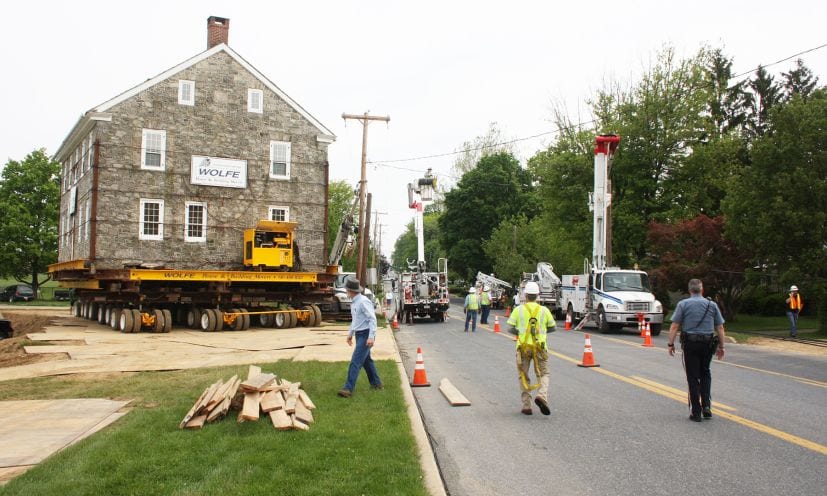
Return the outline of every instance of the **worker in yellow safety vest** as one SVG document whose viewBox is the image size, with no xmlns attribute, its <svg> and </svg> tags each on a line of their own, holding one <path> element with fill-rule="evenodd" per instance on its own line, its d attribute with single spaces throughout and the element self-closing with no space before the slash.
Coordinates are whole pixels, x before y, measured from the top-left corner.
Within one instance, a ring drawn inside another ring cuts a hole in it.
<svg viewBox="0 0 827 496">
<path fill-rule="evenodd" d="M 488 324 L 488 317 L 490 312 L 491 304 L 490 289 L 488 285 L 484 286 L 480 295 L 480 303 L 481 310 L 480 324 Z"/>
<path fill-rule="evenodd" d="M 555 322 L 548 308 L 537 303 L 536 300 L 539 294 L 539 287 L 536 282 L 530 281 L 525 286 L 524 291 L 526 302 L 514 309 L 507 322 L 510 327 L 510 332 L 517 335 L 516 348 L 516 361 L 519 373 L 519 380 L 521 391 L 522 406 L 521 413 L 528 415 L 532 415 L 531 398 L 531 391 L 538 390 L 534 402 L 544 415 L 549 415 L 550 411 L 548 403 L 548 387 L 549 383 L 548 362 L 547 333 L 555 331 Z M 538 382 L 531 385 L 528 376 L 532 360 L 534 364 L 535 375 Z"/>
<path fill-rule="evenodd" d="M 787 299 L 785 300 L 787 305 L 787 315 L 790 322 L 790 337 L 797 337 L 797 324 L 799 315 L 803 307 L 803 302 L 796 285 L 792 285 Z"/>
<path fill-rule="evenodd" d="M 477 313 L 479 310 L 479 298 L 476 291 L 476 287 L 470 287 L 464 303 L 465 323 L 464 331 L 468 333 L 469 321 L 471 325 L 471 332 L 475 332 Z"/>
</svg>

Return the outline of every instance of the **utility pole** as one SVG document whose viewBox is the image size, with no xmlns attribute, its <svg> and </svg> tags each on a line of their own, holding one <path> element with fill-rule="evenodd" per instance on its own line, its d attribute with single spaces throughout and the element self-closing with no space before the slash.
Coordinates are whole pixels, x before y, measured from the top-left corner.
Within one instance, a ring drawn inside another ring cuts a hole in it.
<svg viewBox="0 0 827 496">
<path fill-rule="evenodd" d="M 366 270 L 365 264 L 366 258 L 366 244 L 369 240 L 366 234 L 368 230 L 365 225 L 366 211 L 365 207 L 367 178 L 366 175 L 366 164 L 367 132 L 370 121 L 379 121 L 390 122 L 390 116 L 370 116 L 368 111 L 361 115 L 356 115 L 343 113 L 342 118 L 346 121 L 350 119 L 359 121 L 363 126 L 363 132 L 361 162 L 361 175 L 359 191 L 359 244 L 356 275 L 364 285 Z"/>
<path fill-rule="evenodd" d="M 372 194 L 367 192 L 367 197 L 365 215 L 364 224 L 365 230 L 362 239 L 364 242 L 364 250 L 359 249 L 363 256 L 362 260 L 362 273 L 359 278 L 364 287 L 367 287 L 368 260 L 370 236 L 370 213 L 372 201 Z"/>
<path fill-rule="evenodd" d="M 378 210 L 374 212 L 374 227 L 373 231 L 374 243 L 374 251 L 372 259 L 372 266 L 377 269 L 377 279 L 379 275 L 379 268 L 377 265 L 377 254 L 378 252 L 381 260 L 381 226 L 379 223 L 379 215 L 386 215 L 388 212 L 379 212 Z"/>
</svg>

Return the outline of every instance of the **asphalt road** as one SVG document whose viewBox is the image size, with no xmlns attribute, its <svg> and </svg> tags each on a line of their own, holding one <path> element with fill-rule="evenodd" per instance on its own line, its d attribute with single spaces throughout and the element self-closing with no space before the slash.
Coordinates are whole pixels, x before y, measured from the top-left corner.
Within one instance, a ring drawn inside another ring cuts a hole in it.
<svg viewBox="0 0 827 496">
<path fill-rule="evenodd" d="M 430 388 L 413 388 L 450 495 L 554 494 L 565 495 L 734 495 L 825 494 L 827 451 L 827 358 L 774 351 L 754 346 L 727 344 L 725 361 L 713 363 L 713 419 L 698 423 L 688 421 L 685 380 L 679 356 L 669 357 L 666 351 L 666 332 L 653 339 L 655 348 L 644 348 L 635 332 L 591 336 L 598 369 L 577 367 L 583 356 L 584 334 L 560 329 L 550 336 L 550 416 L 521 414 L 513 337 L 507 333 L 503 311 L 493 311 L 487 329 L 478 326 L 476 333 L 464 333 L 461 308 L 453 304 L 446 323 L 419 321 L 413 326 L 403 325 L 395 334 L 408 372 L 412 378 L 417 346 L 422 346 Z M 468 407 L 450 407 L 438 389 L 439 381 L 446 376 L 473 404 Z M 501 334 L 492 333 L 495 313 L 500 316 Z"/>
</svg>

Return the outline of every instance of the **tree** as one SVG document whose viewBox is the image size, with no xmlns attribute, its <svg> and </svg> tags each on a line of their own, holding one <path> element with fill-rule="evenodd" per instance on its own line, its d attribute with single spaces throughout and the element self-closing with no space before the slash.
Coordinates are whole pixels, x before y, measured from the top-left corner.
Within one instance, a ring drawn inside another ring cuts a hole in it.
<svg viewBox="0 0 827 496">
<path fill-rule="evenodd" d="M 784 90 L 784 100 L 787 101 L 798 95 L 805 99 L 808 97 L 817 86 L 818 81 L 818 77 L 814 77 L 812 71 L 804 65 L 802 59 L 797 59 L 795 68 L 786 73 L 782 73 L 784 80 L 783 84 Z"/>
<path fill-rule="evenodd" d="M 788 104 L 778 106 L 769 113 L 769 123 L 774 132 L 760 137 L 753 142 L 750 164 L 731 181 L 723 206 L 727 221 L 727 234 L 742 246 L 752 246 L 756 253 L 754 266 L 769 267 L 780 274 L 782 282 L 791 283 L 785 274 L 801 274 L 797 284 L 812 284 L 827 281 L 827 177 L 827 108 L 827 89 L 817 89 L 806 99 L 796 95 Z"/>
<path fill-rule="evenodd" d="M 446 193 L 444 201 L 444 211 L 439 220 L 439 230 L 440 242 L 448 257 L 452 268 L 460 275 L 470 279 L 480 270 L 491 273 L 492 262 L 486 257 L 481 244 L 502 220 L 522 214 L 533 217 L 538 205 L 533 195 L 532 177 L 511 154 L 502 152 L 483 157 L 475 168 L 464 174 L 454 189 Z"/>
<path fill-rule="evenodd" d="M 717 136 L 723 136 L 734 130 L 740 129 L 746 124 L 747 114 L 747 109 L 752 106 L 752 95 L 745 90 L 746 82 L 742 81 L 730 86 L 729 82 L 732 77 L 732 59 L 725 56 L 720 48 L 712 51 L 705 66 L 708 95 L 707 109 L 713 122 Z"/>
<path fill-rule="evenodd" d="M 731 320 L 736 316 L 745 281 L 745 271 L 749 263 L 749 254 L 724 235 L 724 218 L 720 216 L 712 218 L 702 214 L 694 218 L 671 224 L 654 222 L 650 223 L 647 236 L 653 254 L 647 264 L 655 268 L 650 271 L 657 292 L 661 293 L 665 290 L 676 291 L 685 291 L 687 282 L 690 278 L 699 278 L 704 282 L 705 294 L 717 300 L 726 319 Z"/>
<path fill-rule="evenodd" d="M 479 136 L 470 141 L 464 142 L 461 148 L 462 152 L 457 157 L 454 162 L 453 167 L 454 172 L 460 176 L 473 169 L 477 165 L 481 158 L 499 153 L 508 153 L 514 155 L 515 150 L 512 144 L 506 143 L 507 139 L 503 133 L 499 128 L 496 122 L 491 122 L 485 135 Z"/>
<path fill-rule="evenodd" d="M 40 285 L 50 280 L 50 275 L 41 280 L 39 275 L 45 273 L 48 265 L 56 262 L 57 256 L 59 201 L 59 179 L 60 165 L 47 156 L 43 148 L 29 153 L 22 162 L 9 160 L 3 170 L 0 185 L 0 211 L 4 217 L 0 225 L 0 274 L 13 277 L 18 281 L 29 283 L 36 295 Z"/>
<path fill-rule="evenodd" d="M 761 136 L 769 129 L 768 124 L 768 117 L 771 109 L 782 100 L 781 90 L 774 80 L 773 76 L 769 75 L 763 67 L 759 66 L 756 71 L 754 78 L 750 80 L 749 85 L 754 94 L 752 107 L 750 110 L 750 114 L 747 127 L 753 137 Z"/>
<path fill-rule="evenodd" d="M 345 181 L 334 181 L 329 183 L 328 188 L 328 249 L 332 250 L 336 238 L 345 215 L 351 208 L 356 197 L 355 189 Z M 340 263 L 344 271 L 355 271 L 357 255 L 351 252 L 344 254 Z M 355 211 L 355 216 L 356 228 L 358 228 L 358 207 Z"/>
</svg>

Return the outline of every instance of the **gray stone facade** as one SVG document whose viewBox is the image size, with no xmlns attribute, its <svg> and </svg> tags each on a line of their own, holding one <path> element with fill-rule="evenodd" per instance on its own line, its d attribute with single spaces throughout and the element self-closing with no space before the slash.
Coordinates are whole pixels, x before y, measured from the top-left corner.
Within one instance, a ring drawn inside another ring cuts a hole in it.
<svg viewBox="0 0 827 496">
<path fill-rule="evenodd" d="M 77 148 L 71 140 L 81 127 L 82 118 L 55 158 L 64 164 L 64 180 L 62 185 L 59 262 L 90 258 L 98 269 L 121 268 L 127 263 L 157 264 L 176 269 L 234 270 L 242 267 L 243 230 L 254 226 L 258 220 L 267 219 L 269 206 L 289 207 L 289 220 L 298 223 L 297 236 L 303 270 L 318 271 L 325 269 L 327 148 L 333 137 L 307 118 L 304 111 L 272 90 L 267 81 L 250 72 L 224 45 L 205 57 L 105 109 L 106 118 L 88 122 L 89 133 L 79 133 Z M 204 156 L 246 161 L 246 188 L 223 187 L 191 184 L 192 156 Z M 163 240 L 139 240 L 141 199 L 163 200 Z M 141 169 L 143 129 L 166 131 L 165 170 Z M 186 202 L 204 202 L 207 214 L 205 242 L 185 241 Z M 290 142 L 290 179 L 275 179 L 270 176 L 270 141 Z M 195 81 L 194 106 L 178 104 L 179 80 Z M 263 112 L 257 113 L 248 111 L 248 89 L 263 90 Z M 94 169 L 91 165 L 94 149 L 98 150 L 97 166 L 98 180 L 96 208 L 92 207 Z M 78 188 L 75 214 L 68 215 L 72 187 Z M 84 167 L 83 150 L 90 154 L 89 167 Z M 94 253 L 90 253 L 90 239 L 94 239 Z M 96 147 L 81 145 L 95 140 Z"/>
</svg>

